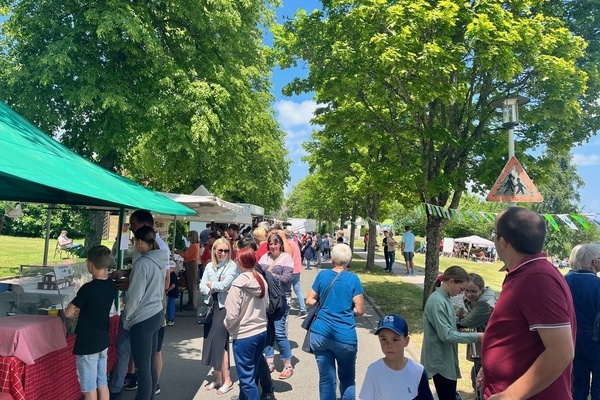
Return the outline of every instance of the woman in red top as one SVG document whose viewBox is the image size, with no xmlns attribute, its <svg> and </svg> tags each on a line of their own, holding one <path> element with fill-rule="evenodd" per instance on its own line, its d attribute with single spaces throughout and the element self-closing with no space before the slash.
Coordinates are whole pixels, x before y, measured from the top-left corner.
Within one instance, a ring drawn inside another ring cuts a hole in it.
<svg viewBox="0 0 600 400">
<path fill-rule="evenodd" d="M 183 264 L 185 271 L 187 283 L 188 299 L 187 305 L 185 307 L 186 310 L 196 310 L 197 306 L 198 271 L 199 251 L 199 237 L 197 231 L 191 230 L 188 235 L 188 239 L 190 240 L 190 246 L 184 251 L 176 249 L 174 253 L 183 256 Z"/>
</svg>

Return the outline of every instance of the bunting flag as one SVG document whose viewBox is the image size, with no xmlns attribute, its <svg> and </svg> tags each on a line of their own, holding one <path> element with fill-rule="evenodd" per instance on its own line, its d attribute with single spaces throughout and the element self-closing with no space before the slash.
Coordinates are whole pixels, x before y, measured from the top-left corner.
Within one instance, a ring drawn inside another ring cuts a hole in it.
<svg viewBox="0 0 600 400">
<path fill-rule="evenodd" d="M 487 222 L 494 222 L 492 221 L 494 220 L 490 221 L 488 218 L 485 212 L 481 211 L 480 210 L 479 215 L 480 215 L 484 218 L 481 218 Z"/>
<path fill-rule="evenodd" d="M 543 214 L 543 216 L 549 223 L 556 232 L 560 231 L 558 224 L 552 215 L 548 214 Z"/>
<path fill-rule="evenodd" d="M 581 224 L 584 229 L 589 230 L 590 228 L 589 224 L 585 220 L 584 218 L 576 214 L 570 214 L 570 217 L 574 219 L 576 221 Z"/>
<path fill-rule="evenodd" d="M 462 222 L 462 217 L 459 211 L 455 209 L 451 209 L 451 212 L 455 215 L 458 220 Z"/>
<path fill-rule="evenodd" d="M 570 220 L 567 214 L 557 214 L 557 217 L 564 222 L 567 226 L 573 230 L 578 230 L 577 226 Z"/>
<path fill-rule="evenodd" d="M 481 211 L 461 210 L 441 207 L 433 204 L 423 203 L 423 209 L 426 214 L 449 219 L 456 219 L 462 222 L 467 222 L 469 218 L 477 222 L 482 222 L 493 223 L 496 217 L 496 213 Z M 555 231 L 560 231 L 560 225 L 557 220 L 563 223 L 572 230 L 578 230 L 579 228 L 573 221 L 577 222 L 582 228 L 587 230 L 591 229 L 591 224 L 600 227 L 600 213 L 589 213 L 587 214 L 543 214 L 542 216 Z"/>
<path fill-rule="evenodd" d="M 467 211 L 470 216 L 476 221 L 477 221 L 478 223 L 479 219 L 475 213 L 469 210 L 470 211 Z"/>
</svg>

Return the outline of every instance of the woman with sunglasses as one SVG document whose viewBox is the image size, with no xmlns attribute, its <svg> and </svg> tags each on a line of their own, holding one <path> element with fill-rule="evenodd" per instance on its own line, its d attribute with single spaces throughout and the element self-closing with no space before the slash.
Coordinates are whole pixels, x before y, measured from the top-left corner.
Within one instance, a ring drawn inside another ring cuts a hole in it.
<svg viewBox="0 0 600 400">
<path fill-rule="evenodd" d="M 458 328 L 465 328 L 474 329 L 478 332 L 484 332 L 496 302 L 494 290 L 489 287 L 486 287 L 483 279 L 480 275 L 473 273 L 469 273 L 470 282 L 466 287 L 464 293 L 464 309 L 457 310 L 458 324 Z M 481 344 L 477 343 L 475 347 L 476 351 L 475 358 L 471 348 L 466 357 L 475 363 L 471 371 L 471 377 L 473 388 L 476 389 L 476 376 L 480 366 L 481 348 Z"/>
<path fill-rule="evenodd" d="M 291 286 L 294 267 L 294 263 L 291 255 L 285 251 L 285 244 L 288 241 L 282 231 L 270 234 L 267 240 L 269 251 L 261 257 L 258 263 L 263 271 L 269 271 L 282 284 L 288 300 L 288 305 L 291 298 Z M 294 371 L 291 361 L 292 356 L 291 351 L 291 347 L 287 336 L 286 323 L 289 311 L 289 306 L 283 316 L 274 322 L 275 328 L 275 340 L 278 345 L 281 359 L 284 366 L 283 371 L 279 374 L 279 379 L 288 379 L 293 375 Z M 272 343 L 267 343 L 265 350 L 265 355 L 270 370 L 274 372 L 274 348 Z"/>
<path fill-rule="evenodd" d="M 424 332 L 421 356 L 421 362 L 425 368 L 427 375 L 433 379 L 439 400 L 457 400 L 456 391 L 457 379 L 461 377 L 458 359 L 458 343 L 473 343 L 482 339 L 483 333 L 462 333 L 457 330 L 457 318 L 450 298 L 465 291 L 470 282 L 469 275 L 461 266 L 451 266 L 438 278 L 432 288 L 424 308 L 423 317 Z"/>
<path fill-rule="evenodd" d="M 213 244 L 211 253 L 211 260 L 206 267 L 200 285 L 200 292 L 212 300 L 212 318 L 206 321 L 204 325 L 204 336 L 202 354 L 202 363 L 213 367 L 214 381 L 204 386 L 205 391 L 217 389 L 217 394 L 221 395 L 231 391 L 233 384 L 229 370 L 230 365 L 229 358 L 229 334 L 224 324 L 226 314 L 225 303 L 228 293 L 233 281 L 238 275 L 237 265 L 230 259 L 231 249 L 229 241 L 224 238 L 218 238 Z"/>
</svg>

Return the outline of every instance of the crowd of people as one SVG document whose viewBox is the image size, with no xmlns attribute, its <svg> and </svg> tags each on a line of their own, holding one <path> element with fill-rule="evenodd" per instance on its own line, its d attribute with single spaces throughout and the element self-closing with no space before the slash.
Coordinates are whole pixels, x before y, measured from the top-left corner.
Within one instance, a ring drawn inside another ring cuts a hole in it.
<svg viewBox="0 0 600 400">
<path fill-rule="evenodd" d="M 514 206 L 497 215 L 493 233 L 495 245 L 506 275 L 501 296 L 485 285 L 483 278 L 458 266 L 449 267 L 437 278 L 424 307 L 421 364 L 407 358 L 403 353 L 410 340 L 406 321 L 398 314 L 384 315 L 376 330 L 384 357 L 369 366 L 358 399 L 433 399 L 428 382 L 432 378 L 439 400 L 457 400 L 457 381 L 460 377 L 458 343 L 468 343 L 468 358 L 474 362 L 470 379 L 480 399 L 588 399 L 600 399 L 597 353 L 600 348 L 600 279 L 595 275 L 600 269 L 600 244 L 585 244 L 574 248 L 569 262 L 573 269 L 564 278 L 542 252 L 546 234 L 546 223 L 538 213 Z M 339 387 L 342 400 L 356 399 L 356 359 L 358 350 L 355 317 L 365 313 L 362 285 L 358 276 L 347 271 L 353 255 L 340 233 L 332 244 L 328 237 L 307 233 L 304 239 L 276 224 L 272 227 L 262 222 L 253 232 L 230 225 L 221 238 L 215 231 L 189 232 L 190 247 L 176 253 L 196 259 L 195 272 L 185 271 L 188 278 L 204 297 L 188 302 L 209 302 L 211 318 L 204 325 L 202 362 L 213 368 L 213 379 L 202 389 L 225 395 L 235 386 L 229 371 L 231 354 L 234 358 L 239 382 L 239 399 L 274 399 L 271 373 L 275 371 L 274 348 L 278 347 L 282 368 L 278 379 L 289 379 L 295 374 L 286 326 L 293 289 L 300 299 L 299 317 L 305 316 L 308 308 L 317 307 L 319 317 L 314 320 L 307 336 L 319 373 L 319 400 L 336 400 Z M 81 387 L 86 399 L 115 399 L 135 370 L 137 399 L 153 399 L 160 391 L 159 379 L 162 367 L 161 344 L 170 314 L 164 295 L 174 289 L 166 245 L 153 228 L 152 214 L 138 209 L 129 220 L 136 240 L 132 268 L 108 275 L 106 271 L 114 263 L 109 249 L 101 246 L 89 250 L 88 268 L 94 279 L 83 287 L 65 312 L 67 317 L 79 316 L 75 349 Z M 108 332 L 108 309 L 117 289 L 125 293 L 118 337 L 117 362 L 109 383 L 106 379 L 106 352 Z M 299 274 L 318 258 L 330 257 L 333 268 L 320 271 L 304 301 L 299 284 Z M 276 314 L 269 307 L 275 286 L 279 287 L 286 306 Z M 405 250 L 414 250 L 414 237 L 401 240 L 408 275 L 414 271 Z M 463 305 L 457 308 L 452 298 L 463 293 Z M 197 260 L 207 260 L 199 275 Z M 198 251 L 188 249 L 196 244 Z"/>
</svg>

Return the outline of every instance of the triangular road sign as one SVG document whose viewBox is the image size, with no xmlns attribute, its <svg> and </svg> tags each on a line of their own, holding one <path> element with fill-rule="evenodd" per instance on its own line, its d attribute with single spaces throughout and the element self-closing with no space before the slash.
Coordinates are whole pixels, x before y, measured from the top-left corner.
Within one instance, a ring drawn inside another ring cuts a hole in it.
<svg viewBox="0 0 600 400">
<path fill-rule="evenodd" d="M 495 183 L 485 200 L 492 202 L 542 202 L 543 198 L 517 159 L 513 156 L 507 163 Z"/>
</svg>

